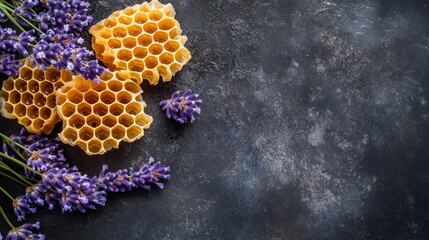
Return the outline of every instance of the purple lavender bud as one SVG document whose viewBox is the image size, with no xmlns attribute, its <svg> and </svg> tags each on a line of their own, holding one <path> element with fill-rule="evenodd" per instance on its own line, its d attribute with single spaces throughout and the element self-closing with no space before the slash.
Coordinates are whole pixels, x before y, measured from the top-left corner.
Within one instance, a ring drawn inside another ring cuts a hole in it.
<svg viewBox="0 0 429 240">
<path fill-rule="evenodd" d="M 24 224 L 21 226 L 10 230 L 6 237 L 6 240 L 25 240 L 29 239 L 38 240 L 43 240 L 45 239 L 45 235 L 41 234 L 37 234 L 32 232 L 33 229 L 38 229 L 40 228 L 40 224 L 41 223 L 37 222 L 34 224 Z"/>
<path fill-rule="evenodd" d="M 35 204 L 41 206 L 45 205 L 44 204 L 44 196 L 47 191 L 47 190 L 44 186 L 44 185 L 40 183 L 30 187 L 27 187 L 25 197 L 29 200 L 30 200 Z"/>
<path fill-rule="evenodd" d="M 24 196 L 20 196 L 15 199 L 15 200 L 14 199 L 12 203 L 15 215 L 18 217 L 18 221 L 21 221 L 25 219 L 25 214 L 28 213 L 35 213 L 37 209 L 31 205 L 31 200 Z"/>
<path fill-rule="evenodd" d="M 13 54 L 9 54 L 5 53 L 1 55 L 0 56 L 0 72 L 1 72 L 9 76 L 14 75 L 18 75 L 19 73 L 18 71 L 21 66 L 21 62 L 19 60 L 15 59 L 15 55 Z"/>
<path fill-rule="evenodd" d="M 167 118 L 171 119 L 172 118 L 177 121 L 183 124 L 189 120 L 192 124 L 195 120 L 194 113 L 200 114 L 201 110 L 198 106 L 198 104 L 202 103 L 202 99 L 198 99 L 198 94 L 194 94 L 189 88 L 180 96 L 179 90 L 173 93 L 170 99 L 164 100 L 160 102 L 160 107 L 161 105 L 163 111 L 165 111 Z"/>
</svg>

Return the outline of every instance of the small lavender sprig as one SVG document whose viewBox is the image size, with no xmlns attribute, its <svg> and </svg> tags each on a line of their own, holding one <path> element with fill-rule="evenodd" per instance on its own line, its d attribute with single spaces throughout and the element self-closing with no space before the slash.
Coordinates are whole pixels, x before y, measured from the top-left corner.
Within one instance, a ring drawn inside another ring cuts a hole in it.
<svg viewBox="0 0 429 240">
<path fill-rule="evenodd" d="M 181 96 L 179 90 L 173 93 L 170 99 L 164 100 L 160 102 L 160 105 L 166 113 L 167 118 L 171 119 L 172 118 L 177 121 L 183 124 L 189 120 L 192 124 L 195 120 L 194 113 L 200 114 L 201 110 L 198 106 L 198 104 L 202 103 L 202 99 L 198 99 L 199 95 L 194 93 L 188 88 Z"/>
<path fill-rule="evenodd" d="M 41 223 L 37 222 L 34 224 L 23 224 L 22 226 L 14 228 L 10 230 L 6 237 L 6 240 L 25 240 L 30 239 L 37 240 L 41 240 L 45 239 L 45 235 L 38 233 L 33 233 L 34 228 L 35 229 L 39 229 L 40 228 L 40 224 Z M 1 240 L 1 234 L 0 236 L 0 240 Z"/>
</svg>

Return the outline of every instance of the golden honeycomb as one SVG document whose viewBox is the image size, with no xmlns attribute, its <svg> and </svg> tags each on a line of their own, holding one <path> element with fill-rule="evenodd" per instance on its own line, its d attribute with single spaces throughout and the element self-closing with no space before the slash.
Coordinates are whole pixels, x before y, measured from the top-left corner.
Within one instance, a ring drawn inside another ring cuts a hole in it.
<svg viewBox="0 0 429 240">
<path fill-rule="evenodd" d="M 188 37 L 180 35 L 182 31 L 178 22 L 175 18 L 175 10 L 171 4 L 161 4 L 158 0 L 154 0 L 149 3 L 145 2 L 140 5 L 134 5 L 123 10 L 114 12 L 107 19 L 103 20 L 91 27 L 89 31 L 92 36 L 92 46 L 96 54 L 97 58 L 108 66 L 111 71 L 122 71 L 128 74 L 130 78 L 140 84 L 144 79 L 148 80 L 150 84 L 155 85 L 159 82 L 160 75 L 164 81 L 170 81 L 172 77 L 188 62 L 191 57 L 190 52 L 184 46 Z"/>
<path fill-rule="evenodd" d="M 20 124 L 24 125 L 26 129 L 30 132 L 38 134 L 50 134 L 56 123 L 60 121 L 59 117 L 56 110 L 56 90 L 62 87 L 64 83 L 71 80 L 72 74 L 66 70 L 57 70 L 52 67 L 44 71 L 32 66 L 30 57 L 22 61 L 24 65 L 20 68 L 18 76 L 13 76 L 3 82 L 2 88 L 0 92 L 0 110 L 2 115 L 7 118 L 13 119 L 17 119 Z"/>
<path fill-rule="evenodd" d="M 59 136 L 62 141 L 73 146 L 77 145 L 89 155 L 98 154 L 103 154 L 113 148 L 118 148 L 120 141 L 132 142 L 140 138 L 144 135 L 144 129 L 148 129 L 152 121 L 152 117 L 146 115 L 143 111 L 146 105 L 141 96 L 142 90 L 138 84 L 131 80 L 124 78 L 118 73 L 105 72 L 100 78 L 100 83 L 95 83 L 85 79 L 79 75 L 73 77 L 73 80 L 57 91 L 57 107 L 58 113 L 63 122 L 63 129 Z"/>
</svg>

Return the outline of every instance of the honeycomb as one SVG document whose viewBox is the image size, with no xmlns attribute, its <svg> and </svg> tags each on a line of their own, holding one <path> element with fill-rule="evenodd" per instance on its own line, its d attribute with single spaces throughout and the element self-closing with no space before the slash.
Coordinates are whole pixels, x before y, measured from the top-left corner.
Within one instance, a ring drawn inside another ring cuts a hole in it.
<svg viewBox="0 0 429 240">
<path fill-rule="evenodd" d="M 171 4 L 162 5 L 158 0 L 154 0 L 149 3 L 147 1 L 140 5 L 134 5 L 123 10 L 114 12 L 106 19 L 101 21 L 88 30 L 92 36 L 92 46 L 98 59 L 104 63 L 112 71 L 121 71 L 127 73 L 131 79 L 141 84 L 144 79 L 148 80 L 150 84 L 155 85 L 159 82 L 160 75 L 164 81 L 170 81 L 172 77 L 188 62 L 191 57 L 190 52 L 184 46 L 188 37 L 180 35 L 182 31 L 177 20 L 174 19 L 175 11 Z"/>
<path fill-rule="evenodd" d="M 20 124 L 24 125 L 28 131 L 37 134 L 50 134 L 55 124 L 60 121 L 59 117 L 56 111 L 56 90 L 60 88 L 67 82 L 71 80 L 72 74 L 66 70 L 57 70 L 52 67 L 44 71 L 32 66 L 30 57 L 22 61 L 24 65 L 20 68 L 18 76 L 13 76 L 3 82 L 2 88 L 0 92 L 0 110 L 2 115 L 7 118 L 13 119 L 17 119 Z"/>
<path fill-rule="evenodd" d="M 152 121 L 152 117 L 146 115 L 143 111 L 146 105 L 141 96 L 142 91 L 139 85 L 133 81 L 122 77 L 120 73 L 116 73 L 105 72 L 100 78 L 100 83 L 93 83 L 92 81 L 86 80 L 80 75 L 73 77 L 73 80 L 65 84 L 62 88 L 57 91 L 57 107 L 58 113 L 63 122 L 63 129 L 59 136 L 62 141 L 73 146 L 77 145 L 89 155 L 98 154 L 103 154 L 113 148 L 118 148 L 120 141 L 132 142 L 140 138 L 144 135 L 144 129 L 148 129 Z"/>
</svg>

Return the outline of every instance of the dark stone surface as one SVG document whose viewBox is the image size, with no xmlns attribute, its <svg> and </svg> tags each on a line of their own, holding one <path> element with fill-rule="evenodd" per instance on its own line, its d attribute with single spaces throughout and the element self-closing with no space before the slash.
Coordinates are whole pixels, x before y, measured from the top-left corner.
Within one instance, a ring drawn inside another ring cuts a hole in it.
<svg viewBox="0 0 429 240">
<path fill-rule="evenodd" d="M 429 132 L 429 5 L 427 1 L 335 0 L 328 1 L 284 0 L 260 1 L 221 0 L 210 1 L 173 0 L 173 4 L 194 58 L 171 82 L 154 87 L 145 84 L 143 97 L 148 105 L 146 110 L 155 120 L 143 139 L 131 144 L 122 144 L 120 148 L 98 157 L 86 157 L 80 149 L 67 147 L 67 154 L 72 163 L 88 174 L 96 174 L 103 164 L 109 164 L 112 170 L 142 164 L 150 155 L 171 166 L 172 178 L 163 191 L 110 194 L 106 207 L 84 214 L 61 214 L 59 210 L 52 212 L 45 210 L 29 217 L 28 222 L 39 220 L 48 239 L 347 239 L 429 239 L 429 156 L 428 152 Z M 202 111 L 195 124 L 182 126 L 167 120 L 157 105 L 160 100 L 169 96 L 174 91 L 187 88 L 199 92 L 204 100 Z M 114 11 L 139 2 L 107 0 L 93 3 L 95 21 L 101 20 Z M 0 130 L 11 133 L 19 127 L 14 121 L 1 118 Z M 6 229 L 2 222 L 0 229 L 4 233 Z"/>
</svg>

